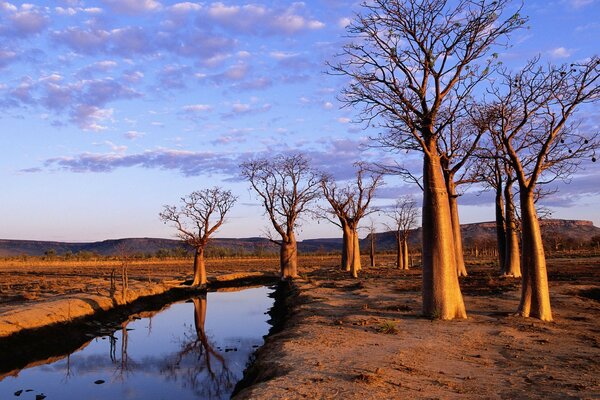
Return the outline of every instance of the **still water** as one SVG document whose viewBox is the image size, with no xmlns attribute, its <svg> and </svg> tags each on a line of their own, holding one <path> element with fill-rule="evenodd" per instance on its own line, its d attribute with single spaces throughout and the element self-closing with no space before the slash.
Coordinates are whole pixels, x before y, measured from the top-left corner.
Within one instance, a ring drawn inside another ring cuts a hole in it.
<svg viewBox="0 0 600 400">
<path fill-rule="evenodd" d="M 227 399 L 240 379 L 252 353 L 263 344 L 263 336 L 267 334 L 270 327 L 267 313 L 275 301 L 268 295 L 274 290 L 266 287 L 230 292 L 213 292 L 182 302 L 174 303 L 154 315 L 139 314 L 121 325 L 114 333 L 93 339 L 81 349 L 59 360 L 21 370 L 17 376 L 8 376 L 0 381 L 0 399 L 41 399 L 43 395 L 48 400 L 63 399 Z"/>
</svg>

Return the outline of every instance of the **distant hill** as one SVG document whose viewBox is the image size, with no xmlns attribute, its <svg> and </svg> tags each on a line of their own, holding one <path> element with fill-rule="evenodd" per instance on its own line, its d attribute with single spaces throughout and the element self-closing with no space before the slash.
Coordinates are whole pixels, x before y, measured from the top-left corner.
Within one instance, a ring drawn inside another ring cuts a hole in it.
<svg viewBox="0 0 600 400">
<path fill-rule="evenodd" d="M 83 243 L 56 242 L 50 241 L 11 240 L 0 239 L 0 257 L 5 257 L 25 255 L 30 256 L 41 256 L 50 251 L 61 256 L 69 252 L 73 254 L 82 253 L 91 253 L 105 256 L 118 255 L 123 253 L 132 254 L 149 254 L 153 255 L 160 251 L 167 252 L 186 250 L 192 252 L 190 248 L 178 240 L 158 238 L 125 238 Z M 591 221 L 553 219 L 540 221 L 544 238 L 548 243 L 581 242 L 588 242 L 595 236 L 600 235 L 600 228 L 594 226 Z M 277 248 L 265 238 L 251 237 L 253 238 L 217 238 L 210 242 L 208 250 L 225 252 L 261 254 L 277 252 Z M 496 239 L 495 226 L 494 221 L 461 225 L 461 229 L 465 246 L 471 246 L 476 243 L 485 244 L 494 243 Z M 299 242 L 299 251 L 304 253 L 315 252 L 338 252 L 342 242 L 341 237 L 333 238 L 310 239 Z M 377 250 L 393 250 L 395 246 L 395 238 L 393 232 L 376 233 Z M 422 231 L 419 227 L 410 234 L 410 242 L 414 245 L 420 244 Z M 361 239 L 361 247 L 366 248 L 369 238 Z"/>
<path fill-rule="evenodd" d="M 48 251 L 58 255 L 63 255 L 67 253 L 78 254 L 86 253 L 104 256 L 115 256 L 121 254 L 146 254 L 155 255 L 158 251 L 166 252 L 187 251 L 191 253 L 192 248 L 178 240 L 158 238 L 127 238 L 123 239 L 114 239 L 95 242 L 66 242 L 44 241 L 14 240 L 0 239 L 0 257 L 9 257 L 25 255 L 30 256 L 44 256 Z M 254 237 L 241 239 L 229 238 L 215 238 L 209 244 L 207 251 L 231 253 L 251 253 L 255 254 L 276 253 L 279 249 L 265 238 Z M 299 242 L 299 252 L 329 252 L 338 250 L 341 244 L 341 238 L 316 239 Z"/>
<path fill-rule="evenodd" d="M 574 243 L 588 242 L 595 236 L 600 235 L 600 228 L 593 225 L 592 221 L 580 220 L 547 219 L 540 220 L 540 224 L 544 241 L 552 245 L 569 242 Z M 496 229 L 495 222 L 480 222 L 482 223 L 461 224 L 461 231 L 463 239 L 463 243 L 465 247 L 470 247 L 476 244 L 495 244 L 496 240 Z M 391 250 L 395 248 L 395 236 L 393 232 L 377 233 L 376 238 L 378 248 Z M 422 229 L 418 228 L 410 232 L 409 241 L 412 245 L 420 245 L 421 241 Z M 361 244 L 361 247 L 366 245 Z"/>
</svg>

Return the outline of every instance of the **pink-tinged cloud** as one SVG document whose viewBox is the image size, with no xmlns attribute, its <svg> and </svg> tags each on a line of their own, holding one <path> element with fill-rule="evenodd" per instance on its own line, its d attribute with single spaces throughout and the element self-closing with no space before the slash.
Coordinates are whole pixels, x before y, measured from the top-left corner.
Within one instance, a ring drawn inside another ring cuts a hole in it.
<svg viewBox="0 0 600 400">
<path fill-rule="evenodd" d="M 156 149 L 137 154 L 107 153 L 103 154 L 93 153 L 85 153 L 72 157 L 59 157 L 48 159 L 45 163 L 45 168 L 49 169 L 56 168 L 69 171 L 82 173 L 89 172 L 110 172 L 118 168 L 139 167 L 152 169 L 177 170 L 185 176 L 194 176 L 215 173 L 237 174 L 237 167 L 239 160 L 233 156 L 209 152 L 197 152 L 167 149 Z"/>
<path fill-rule="evenodd" d="M 161 3 L 157 1 L 153 0 L 102 0 L 110 9 L 116 12 L 121 13 L 133 15 L 156 11 L 161 9 L 162 7 Z"/>
<path fill-rule="evenodd" d="M 75 156 L 50 158 L 45 161 L 42 169 L 59 169 L 78 173 L 93 172 L 110 172 L 119 168 L 140 167 L 150 169 L 175 170 L 186 176 L 192 176 L 218 174 L 229 176 L 229 180 L 241 180 L 239 166 L 241 162 L 256 158 L 269 158 L 276 154 L 294 154 L 300 151 L 297 145 L 269 147 L 261 151 L 238 153 L 197 152 L 162 148 L 153 150 L 148 150 L 138 154 L 110 153 L 83 153 Z M 360 151 L 360 141 L 346 140 L 327 141 L 325 139 L 318 150 L 310 149 L 301 150 L 309 159 L 313 168 L 330 173 L 337 179 L 348 179 L 354 177 L 354 170 L 353 164 L 357 161 L 365 159 L 368 155 Z M 220 144 L 245 141 L 244 133 L 237 132 L 223 135 L 217 138 L 214 142 Z M 29 168 L 21 172 L 38 172 L 38 168 Z"/>
<path fill-rule="evenodd" d="M 107 129 L 106 124 L 113 121 L 112 114 L 113 116 L 113 109 L 106 109 L 95 106 L 84 104 L 80 104 L 72 109 L 71 114 L 70 112 L 71 121 L 79 126 L 82 130 L 99 132 Z"/>
<path fill-rule="evenodd" d="M 0 48 L 0 69 L 1 69 L 7 66 L 18 59 L 18 54 L 14 51 L 7 48 Z"/>
<path fill-rule="evenodd" d="M 0 35 L 9 36 L 12 38 L 18 38 L 25 37 L 39 33 L 46 29 L 49 23 L 49 18 L 44 14 L 44 10 L 28 3 L 22 4 L 19 9 L 14 5 L 7 2 L 2 2 L 0 6 L 0 31 Z"/>
<path fill-rule="evenodd" d="M 70 27 L 64 30 L 53 32 L 52 37 L 57 42 L 66 45 L 76 52 L 84 54 L 93 54 L 105 52 L 110 38 L 110 34 L 108 31 L 100 29 L 83 29 L 79 27 Z"/>
<path fill-rule="evenodd" d="M 290 6 L 286 8 L 270 8 L 266 6 L 257 4 L 235 5 L 227 5 L 221 2 L 216 2 L 207 7 L 202 18 L 199 19 L 199 23 L 206 24 L 205 17 L 229 29 L 238 32 L 250 34 L 273 34 L 292 35 L 304 31 L 317 30 L 326 26 L 321 22 L 310 17 L 306 13 L 304 3 L 294 3 Z"/>
</svg>

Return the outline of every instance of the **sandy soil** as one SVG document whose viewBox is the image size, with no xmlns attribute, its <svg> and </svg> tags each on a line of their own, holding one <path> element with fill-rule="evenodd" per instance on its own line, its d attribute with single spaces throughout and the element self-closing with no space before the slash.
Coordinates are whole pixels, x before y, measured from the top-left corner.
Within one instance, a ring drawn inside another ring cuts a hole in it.
<svg viewBox="0 0 600 400">
<path fill-rule="evenodd" d="M 582 399 L 600 398 L 600 302 L 600 258 L 550 260 L 549 272 L 555 322 L 549 323 L 513 316 L 519 301 L 519 280 L 498 278 L 495 270 L 487 264 L 470 266 L 470 276 L 461 281 L 469 316 L 468 320 L 452 321 L 429 320 L 421 317 L 420 270 L 404 272 L 387 268 L 367 269 L 358 281 L 331 267 L 323 267 L 308 274 L 308 279 L 296 283 L 297 295 L 289 297 L 291 315 L 282 331 L 271 336 L 260 350 L 250 375 L 256 384 L 243 390 L 235 399 L 335 399 L 339 398 L 358 399 L 414 398 L 433 399 L 474 398 L 505 399 L 527 398 L 550 399 Z"/>
</svg>

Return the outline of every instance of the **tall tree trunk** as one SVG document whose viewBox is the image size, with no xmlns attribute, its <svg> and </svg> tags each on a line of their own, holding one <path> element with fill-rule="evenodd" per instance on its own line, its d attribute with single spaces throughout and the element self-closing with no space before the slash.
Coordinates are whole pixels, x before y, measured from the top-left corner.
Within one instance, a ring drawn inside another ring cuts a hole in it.
<svg viewBox="0 0 600 400">
<path fill-rule="evenodd" d="M 288 236 L 288 240 L 283 240 L 280 247 L 280 257 L 281 279 L 288 279 L 297 277 L 297 245 L 296 240 L 293 234 Z"/>
<path fill-rule="evenodd" d="M 343 245 L 342 250 L 341 269 L 348 272 L 350 271 L 352 262 L 352 255 L 354 243 L 353 232 L 347 224 L 342 224 L 343 236 Z"/>
<path fill-rule="evenodd" d="M 374 232 L 371 232 L 370 237 L 370 267 L 375 267 L 375 236 Z"/>
<path fill-rule="evenodd" d="M 453 180 L 453 176 L 449 176 L 446 180 L 452 225 L 452 230 L 454 238 L 455 255 L 457 271 L 459 277 L 468 276 L 464 260 L 462 237 L 459 218 L 458 209 L 456 188 Z"/>
<path fill-rule="evenodd" d="M 199 247 L 195 249 L 194 264 L 194 275 L 193 286 L 206 286 L 207 282 L 206 272 L 204 258 L 204 247 Z"/>
<path fill-rule="evenodd" d="M 502 186 L 496 187 L 495 206 L 496 227 L 497 239 L 498 256 L 499 266 L 499 270 L 501 274 L 506 274 L 506 250 L 507 246 L 506 241 L 505 218 L 504 213 L 504 202 L 502 190 Z"/>
<path fill-rule="evenodd" d="M 507 182 L 505 189 L 505 196 L 506 210 L 505 214 L 506 222 L 506 230 L 505 267 L 504 274 L 508 276 L 517 277 L 521 277 L 521 267 L 518 235 L 516 225 L 516 219 L 514 203 L 512 196 L 512 183 Z"/>
<path fill-rule="evenodd" d="M 410 267 L 409 262 L 408 240 L 408 239 L 409 238 L 405 237 L 404 237 L 402 241 L 402 252 L 403 262 L 402 260 L 404 270 L 409 270 Z"/>
<path fill-rule="evenodd" d="M 444 319 L 466 318 L 466 313 L 462 296 L 459 285 L 456 263 L 454 239 L 448 196 L 437 150 L 435 140 L 429 139 L 428 144 L 428 154 L 424 154 L 423 177 L 422 240 L 423 288 L 422 292 L 423 302 L 423 313 L 427 316 Z"/>
<path fill-rule="evenodd" d="M 398 269 L 405 269 L 403 263 L 404 259 L 403 254 L 403 250 L 402 241 L 400 233 L 396 233 L 396 237 L 397 257 L 397 265 Z"/>
<path fill-rule="evenodd" d="M 552 316 L 548 285 L 546 263 L 540 227 L 534 203 L 533 191 L 520 186 L 520 199 L 522 223 L 522 267 L 523 271 L 522 282 L 522 293 L 518 313 L 525 317 L 533 317 L 545 321 L 552 321 Z"/>
<path fill-rule="evenodd" d="M 360 254 L 360 248 L 358 236 L 356 228 L 352 228 L 353 244 L 352 258 L 351 269 L 352 277 L 357 278 L 358 276 L 358 272 L 362 269 L 361 265 Z"/>
</svg>

